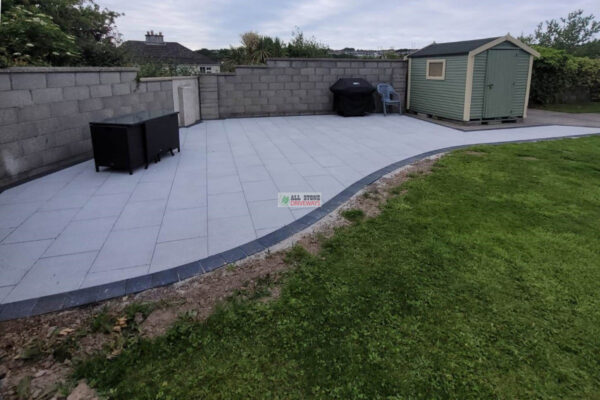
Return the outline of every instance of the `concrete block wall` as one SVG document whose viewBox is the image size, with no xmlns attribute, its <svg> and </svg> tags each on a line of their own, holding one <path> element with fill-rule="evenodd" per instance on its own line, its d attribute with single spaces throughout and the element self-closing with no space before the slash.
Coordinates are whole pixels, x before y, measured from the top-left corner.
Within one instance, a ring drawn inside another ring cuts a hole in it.
<svg viewBox="0 0 600 400">
<path fill-rule="evenodd" d="M 92 157 L 89 122 L 144 110 L 174 109 L 172 84 L 170 80 L 162 81 L 136 82 L 137 68 L 89 68 L 25 67 L 0 70 L 0 189 L 25 179 Z"/>
<path fill-rule="evenodd" d="M 200 120 L 200 110 L 199 83 L 198 76 L 183 76 L 179 77 L 171 77 L 174 106 L 174 110 L 179 112 L 179 125 L 185 127 L 193 124 Z M 153 80 L 158 78 L 148 78 L 148 80 Z"/>
<path fill-rule="evenodd" d="M 199 76 L 199 93 L 200 99 L 201 119 L 220 119 L 219 106 L 219 89 L 218 84 L 219 80 L 219 76 L 223 76 L 234 75 L 234 74 L 205 74 Z"/>
<path fill-rule="evenodd" d="M 404 106 L 406 85 L 407 63 L 401 60 L 322 59 L 269 59 L 266 66 L 241 66 L 236 68 L 236 72 L 232 74 L 215 74 L 199 76 L 201 112 L 203 119 L 256 116 L 297 115 L 308 114 L 323 114 L 332 112 L 333 95 L 328 88 L 340 78 L 363 78 L 375 85 L 382 82 L 391 83 L 400 95 Z M 377 111 L 381 111 L 381 105 L 376 95 Z"/>
</svg>

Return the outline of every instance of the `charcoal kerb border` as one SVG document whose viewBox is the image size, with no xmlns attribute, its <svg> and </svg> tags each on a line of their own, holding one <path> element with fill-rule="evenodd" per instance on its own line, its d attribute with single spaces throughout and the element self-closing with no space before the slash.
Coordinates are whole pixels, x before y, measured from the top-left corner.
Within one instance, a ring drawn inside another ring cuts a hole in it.
<svg viewBox="0 0 600 400">
<path fill-rule="evenodd" d="M 168 285 L 209 272 L 228 264 L 236 262 L 273 246 L 314 224 L 332 212 L 362 189 L 386 175 L 396 170 L 421 160 L 438 154 L 479 145 L 498 145 L 512 143 L 523 143 L 556 140 L 568 138 L 572 139 L 600 135 L 600 132 L 588 134 L 561 136 L 549 138 L 531 139 L 451 146 L 422 153 L 391 164 L 371 173 L 348 187 L 321 206 L 295 221 L 279 229 L 260 238 L 223 252 L 197 261 L 150 274 L 87 288 L 31 299 L 4 304 L 0 305 L 0 321 L 29 317 L 95 303 L 113 298 L 134 294 L 149 289 Z"/>
</svg>

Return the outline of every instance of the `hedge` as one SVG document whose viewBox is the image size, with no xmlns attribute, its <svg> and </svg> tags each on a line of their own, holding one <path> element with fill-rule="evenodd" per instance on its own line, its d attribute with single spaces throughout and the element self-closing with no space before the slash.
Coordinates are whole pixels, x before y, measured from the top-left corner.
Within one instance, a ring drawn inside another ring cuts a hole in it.
<svg viewBox="0 0 600 400">
<path fill-rule="evenodd" d="M 586 57 L 577 57 L 569 54 L 563 50 L 535 46 L 542 56 L 534 60 L 532 76 L 530 102 L 537 104 L 563 103 L 570 92 L 578 90 L 589 90 L 591 100 L 600 100 L 600 59 L 593 59 Z"/>
</svg>

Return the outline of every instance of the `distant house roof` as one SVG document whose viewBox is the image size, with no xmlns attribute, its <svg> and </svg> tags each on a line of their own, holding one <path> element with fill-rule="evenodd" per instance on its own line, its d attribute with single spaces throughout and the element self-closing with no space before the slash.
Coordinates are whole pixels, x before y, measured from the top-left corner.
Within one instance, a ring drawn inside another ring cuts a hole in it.
<svg viewBox="0 0 600 400">
<path fill-rule="evenodd" d="M 489 38 L 454 42 L 440 43 L 434 43 L 409 55 L 412 58 L 447 55 L 458 55 L 467 54 L 471 51 L 499 38 L 497 37 Z"/>
<path fill-rule="evenodd" d="M 176 42 L 165 42 L 158 44 L 141 41 L 125 41 L 122 45 L 130 55 L 135 62 L 162 63 L 176 64 L 209 65 L 219 65 L 219 63 L 202 54 L 197 53 Z"/>
<path fill-rule="evenodd" d="M 508 34 L 504 36 L 455 42 L 439 43 L 434 43 L 409 55 L 408 58 L 413 58 L 452 55 L 477 54 L 505 41 L 509 41 L 516 46 L 536 57 L 539 57 L 539 53 L 522 42 Z"/>
</svg>

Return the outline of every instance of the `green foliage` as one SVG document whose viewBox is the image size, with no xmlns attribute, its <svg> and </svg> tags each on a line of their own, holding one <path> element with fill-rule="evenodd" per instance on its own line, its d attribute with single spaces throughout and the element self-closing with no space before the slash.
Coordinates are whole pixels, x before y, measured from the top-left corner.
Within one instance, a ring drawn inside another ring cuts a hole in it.
<svg viewBox="0 0 600 400">
<path fill-rule="evenodd" d="M 192 66 L 182 65 L 165 64 L 155 63 L 146 63 L 138 66 L 139 70 L 138 77 L 159 77 L 182 76 L 191 76 L 198 75 L 199 71 Z"/>
<path fill-rule="evenodd" d="M 26 346 L 23 349 L 19 355 L 18 358 L 22 360 L 27 360 L 31 361 L 41 359 L 44 355 L 44 347 L 42 342 L 38 340 L 34 340 Z"/>
<path fill-rule="evenodd" d="M 2 3 L 2 26 L 0 34 L 0 61 L 4 66 L 17 65 L 82 65 L 103 66 L 124 65 L 126 61 L 124 52 L 116 46 L 119 41 L 119 36 L 114 22 L 120 14 L 100 7 L 94 0 L 9 0 Z"/>
<path fill-rule="evenodd" d="M 40 2 L 40 8 L 53 17 L 56 23 L 66 32 L 75 37 L 81 55 L 78 60 L 78 65 L 105 66 L 123 65 L 126 61 L 124 52 L 116 46 L 120 40 L 115 21 L 121 14 L 101 7 L 93 0 L 45 0 Z M 20 0 L 29 2 L 30 0 Z"/>
<path fill-rule="evenodd" d="M 278 38 L 272 38 L 268 36 L 261 36 L 254 32 L 246 32 L 241 36 L 243 53 L 247 64 L 265 64 L 267 58 L 276 57 L 282 57 L 285 53 L 283 42 Z"/>
<path fill-rule="evenodd" d="M 345 210 L 341 212 L 342 217 L 343 217 L 349 221 L 355 223 L 359 222 L 364 219 L 365 215 L 363 211 L 359 209 L 348 209 L 350 210 Z"/>
<path fill-rule="evenodd" d="M 212 399 L 238 398 L 333 399 L 572 399 L 595 398 L 600 391 L 600 330 L 600 237 L 597 230 L 600 217 L 600 137 L 580 139 L 472 148 L 487 155 L 479 158 L 461 150 L 439 160 L 433 173 L 420 176 L 403 184 L 407 194 L 389 199 L 378 217 L 336 231 L 317 257 L 296 246 L 287 256 L 296 266 L 287 277 L 279 298 L 269 302 L 236 299 L 225 304 L 203 323 L 185 317 L 163 337 L 138 342 L 113 359 L 98 358 L 78 366 L 77 373 L 111 399 Z"/>
<path fill-rule="evenodd" d="M 25 400 L 30 398 L 31 390 L 31 385 L 32 377 L 30 376 L 24 376 L 18 383 L 16 389 L 16 393 L 17 399 L 21 400 Z"/>
<path fill-rule="evenodd" d="M 382 57 L 384 59 L 401 59 L 402 57 L 392 50 L 387 50 L 389 51 L 385 51 Z"/>
<path fill-rule="evenodd" d="M 91 324 L 91 331 L 95 333 L 103 333 L 107 334 L 111 333 L 116 322 L 116 318 L 108 312 L 109 311 L 105 308 L 93 317 Z"/>
<path fill-rule="evenodd" d="M 581 57 L 600 58 L 600 40 L 596 39 L 577 47 L 572 50 L 572 54 L 576 56 Z"/>
<path fill-rule="evenodd" d="M 73 337 L 67 337 L 66 339 L 55 344 L 55 345 L 52 349 L 52 353 L 54 360 L 59 362 L 63 362 L 68 359 L 72 359 L 73 352 L 77 347 L 77 343 Z"/>
<path fill-rule="evenodd" d="M 248 65 L 265 64 L 267 58 L 287 57 L 310 58 L 327 57 L 329 50 L 328 46 L 317 41 L 314 37 L 306 38 L 301 30 L 297 29 L 292 34 L 292 40 L 287 44 L 277 37 L 262 36 L 255 32 L 247 32 L 241 35 L 241 39 L 242 45 L 237 47 L 231 46 L 230 49 L 223 49 L 216 52 L 217 59 L 221 58 L 223 61 L 222 71 L 233 71 L 237 65 Z M 209 51 L 202 50 L 205 54 Z"/>
<path fill-rule="evenodd" d="M 0 26 L 0 68 L 15 65 L 67 65 L 78 57 L 78 51 L 74 37 L 62 31 L 60 27 L 53 21 L 52 17 L 40 11 L 38 7 L 27 7 L 19 5 L 2 12 L 2 22 Z"/>
<path fill-rule="evenodd" d="M 596 21 L 593 15 L 583 16 L 583 10 L 577 10 L 568 14 L 567 18 L 554 19 L 542 22 L 538 25 L 534 33 L 530 35 L 522 35 L 518 38 L 527 44 L 564 50 L 571 54 L 580 57 L 600 58 L 600 39 L 593 39 L 600 31 L 600 22 Z"/>
<path fill-rule="evenodd" d="M 295 245 L 285 254 L 285 262 L 291 265 L 296 266 L 304 263 L 312 259 L 311 254 L 303 247 L 299 245 Z"/>
<path fill-rule="evenodd" d="M 329 48 L 327 45 L 320 42 L 314 37 L 306 38 L 303 33 L 299 28 L 297 28 L 292 34 L 292 39 L 287 46 L 287 54 L 289 57 L 310 58 L 323 58 L 328 56 Z"/>
<path fill-rule="evenodd" d="M 157 304 L 152 302 L 135 302 L 128 305 L 124 308 L 124 314 L 128 321 L 131 321 L 135 319 L 136 314 L 140 314 L 145 319 L 157 308 Z"/>
<path fill-rule="evenodd" d="M 542 56 L 535 60 L 532 74 L 531 93 L 530 99 L 533 104 L 544 104 L 560 102 L 563 94 L 573 88 L 582 87 L 590 88 L 593 92 L 600 90 L 600 59 L 592 59 L 585 57 L 576 57 L 563 50 L 560 50 L 535 46 Z"/>
<path fill-rule="evenodd" d="M 596 21 L 594 15 L 583 16 L 583 10 L 580 9 L 569 13 L 566 18 L 553 19 L 542 22 L 537 26 L 532 39 L 532 43 L 542 46 L 566 50 L 573 50 L 577 47 L 589 42 L 596 34 L 600 32 L 600 22 Z"/>
</svg>

